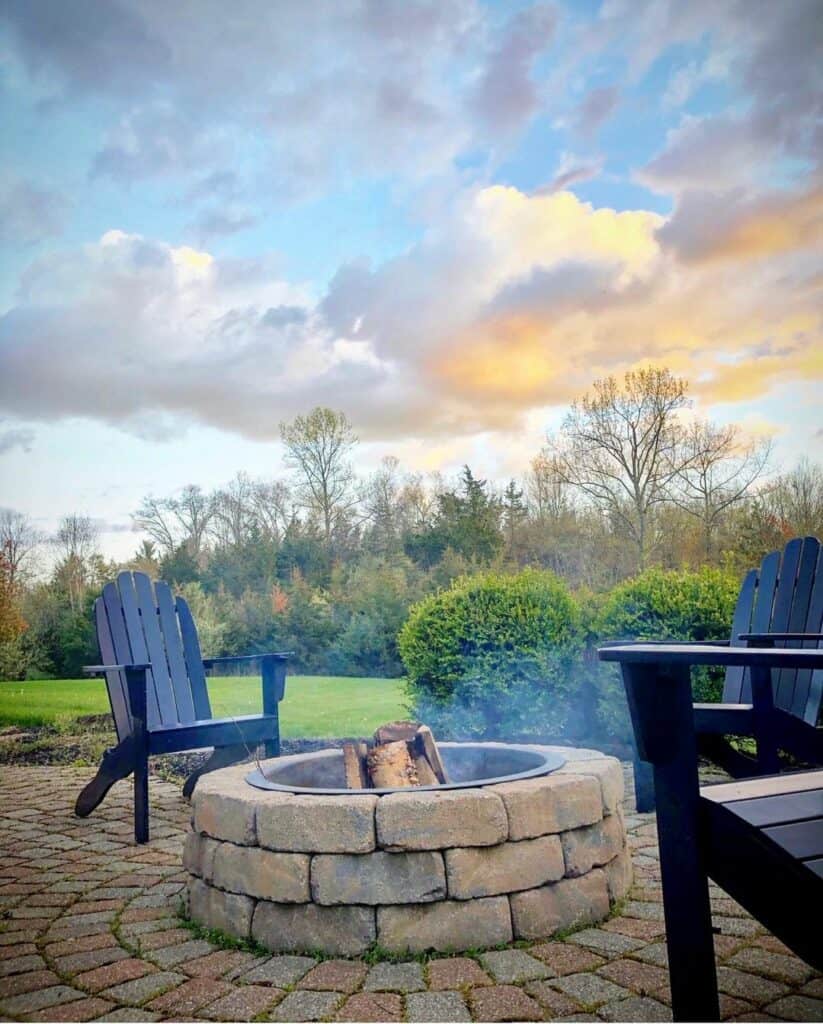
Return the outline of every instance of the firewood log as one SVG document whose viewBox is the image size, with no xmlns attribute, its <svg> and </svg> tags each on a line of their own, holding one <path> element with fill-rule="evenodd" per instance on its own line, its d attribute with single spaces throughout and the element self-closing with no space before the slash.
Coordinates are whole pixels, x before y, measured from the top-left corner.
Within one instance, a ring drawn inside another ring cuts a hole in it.
<svg viewBox="0 0 823 1024">
<path fill-rule="evenodd" d="M 376 745 L 367 755 L 367 765 L 370 778 L 374 788 L 390 788 L 411 787 L 419 785 L 417 772 L 406 742 L 402 740 Z"/>
<path fill-rule="evenodd" d="M 359 789 L 368 787 L 368 780 L 364 760 L 361 755 L 360 747 L 366 745 L 348 742 L 343 744 L 343 754 L 346 784 L 349 789 Z"/>
<path fill-rule="evenodd" d="M 439 781 L 432 768 L 427 758 L 423 755 L 419 755 L 414 758 L 414 762 L 420 786 L 438 785 Z"/>
<path fill-rule="evenodd" d="M 422 753 L 428 761 L 438 781 L 442 784 L 448 783 L 448 778 L 433 735 L 431 730 L 428 726 L 420 725 L 416 732 L 415 739 L 415 748 L 418 754 Z"/>
<path fill-rule="evenodd" d="M 376 745 L 386 744 L 398 741 L 407 741 L 412 740 L 420 727 L 420 723 L 411 721 L 402 720 L 387 723 L 379 727 L 374 734 L 374 741 Z"/>
</svg>

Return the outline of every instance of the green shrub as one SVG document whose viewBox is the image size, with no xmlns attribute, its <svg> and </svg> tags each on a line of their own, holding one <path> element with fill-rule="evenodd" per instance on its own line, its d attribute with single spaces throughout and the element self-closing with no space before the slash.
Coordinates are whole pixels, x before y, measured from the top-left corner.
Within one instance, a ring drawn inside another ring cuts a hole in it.
<svg viewBox="0 0 823 1024">
<path fill-rule="evenodd" d="M 741 582 L 735 573 L 712 567 L 704 567 L 695 571 L 666 571 L 656 568 L 649 569 L 612 589 L 594 619 L 594 630 L 600 643 L 612 640 L 727 640 L 730 635 L 732 617 Z M 623 688 L 616 667 L 601 664 L 598 676 L 598 715 L 601 725 L 609 735 L 628 736 L 630 732 Z M 718 701 L 722 691 L 723 669 L 692 670 L 694 697 L 700 701 Z"/>
<path fill-rule="evenodd" d="M 555 735 L 563 728 L 575 690 L 582 640 L 579 609 L 564 583 L 549 571 L 526 570 L 513 576 L 494 573 L 457 579 L 447 590 L 428 597 L 413 607 L 398 637 L 398 647 L 407 671 L 407 691 L 414 714 L 444 735 L 456 737 L 510 738 Z"/>
</svg>

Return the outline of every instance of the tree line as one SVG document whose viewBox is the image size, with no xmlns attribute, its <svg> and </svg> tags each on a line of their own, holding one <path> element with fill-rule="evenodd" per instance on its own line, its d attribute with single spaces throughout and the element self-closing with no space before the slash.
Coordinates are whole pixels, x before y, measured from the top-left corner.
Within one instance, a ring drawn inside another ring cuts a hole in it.
<svg viewBox="0 0 823 1024">
<path fill-rule="evenodd" d="M 467 464 L 456 478 L 407 472 L 390 456 L 368 477 L 356 473 L 358 438 L 344 413 L 321 407 L 280 426 L 288 477 L 256 481 L 244 473 L 210 493 L 191 483 L 172 496 L 146 496 L 133 514 L 134 528 L 144 536 L 134 556 L 121 567 L 102 557 L 96 524 L 86 515 L 65 516 L 54 538 L 42 537 L 27 517 L 11 509 L 0 510 L 0 679 L 41 675 L 76 676 L 83 663 L 97 658 L 89 608 L 104 582 L 125 566 L 167 579 L 190 599 L 207 654 L 247 653 L 280 647 L 295 650 L 297 665 L 307 671 L 390 676 L 402 671 L 395 640 L 412 604 L 461 576 L 491 568 L 506 572 L 529 566 L 552 569 L 574 589 L 603 592 L 651 564 L 667 568 L 716 564 L 743 571 L 791 536 L 823 530 L 823 470 L 806 459 L 787 472 L 777 473 L 768 442 L 747 440 L 740 429 L 690 417 L 687 382 L 664 369 L 649 368 L 596 381 L 532 460 L 527 474 L 500 487 L 478 477 Z M 48 544 L 55 552 L 50 573 L 38 572 L 38 556 Z"/>
</svg>

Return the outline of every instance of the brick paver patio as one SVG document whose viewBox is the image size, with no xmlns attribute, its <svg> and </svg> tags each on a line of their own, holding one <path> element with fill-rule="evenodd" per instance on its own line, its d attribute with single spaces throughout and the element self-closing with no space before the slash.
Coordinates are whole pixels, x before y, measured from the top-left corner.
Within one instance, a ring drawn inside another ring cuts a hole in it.
<svg viewBox="0 0 823 1024">
<path fill-rule="evenodd" d="M 131 785 L 120 782 L 91 819 L 79 820 L 72 815 L 73 800 L 92 772 L 88 769 L 14 766 L 0 768 L 0 1013 L 3 1019 L 63 1021 L 258 1020 L 460 1021 L 557 1020 L 653 1021 L 670 1019 L 654 816 L 625 813 L 635 868 L 635 886 L 621 916 L 558 941 L 518 944 L 518 948 L 398 964 L 335 960 L 321 962 L 309 956 L 258 956 L 244 950 L 222 948 L 194 936 L 177 917 L 183 880 L 180 851 L 190 812 L 175 786 L 152 778 L 152 842 L 140 848 L 132 844 Z M 792 954 L 715 887 L 713 893 L 723 1017 L 732 1020 L 823 1020 L 823 978 Z"/>
</svg>

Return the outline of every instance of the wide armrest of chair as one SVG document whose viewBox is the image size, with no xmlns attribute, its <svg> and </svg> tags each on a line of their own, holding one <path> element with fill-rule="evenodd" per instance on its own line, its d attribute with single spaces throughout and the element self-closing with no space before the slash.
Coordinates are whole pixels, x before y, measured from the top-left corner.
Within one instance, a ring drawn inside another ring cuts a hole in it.
<svg viewBox="0 0 823 1024">
<path fill-rule="evenodd" d="M 124 671 L 129 669 L 139 671 L 147 671 L 151 668 L 151 664 L 135 664 L 129 663 L 127 664 L 93 665 L 83 666 L 82 670 L 85 674 L 92 675 L 101 675 L 111 671 Z"/>
<path fill-rule="evenodd" d="M 744 640 L 751 645 L 770 645 L 776 642 L 818 642 L 823 641 L 823 634 L 819 633 L 813 633 L 785 632 L 783 633 L 747 633 L 739 634 L 738 639 Z"/>
<path fill-rule="evenodd" d="M 664 645 L 692 646 L 697 647 L 705 646 L 712 647 L 726 647 L 730 645 L 730 640 L 690 640 L 686 641 L 674 639 L 668 639 L 666 640 L 607 640 L 600 643 L 597 649 L 607 649 L 623 647 L 641 644 L 645 646 Z"/>
<path fill-rule="evenodd" d="M 228 656 L 202 659 L 204 668 L 210 668 L 216 665 L 221 665 L 239 663 L 255 662 L 267 659 L 287 660 L 292 656 L 293 652 L 272 652 L 268 653 L 256 654 L 245 656 Z"/>
</svg>

